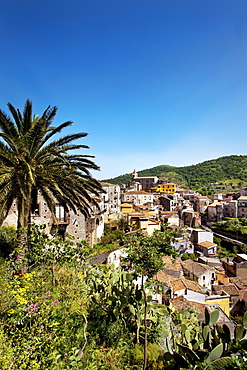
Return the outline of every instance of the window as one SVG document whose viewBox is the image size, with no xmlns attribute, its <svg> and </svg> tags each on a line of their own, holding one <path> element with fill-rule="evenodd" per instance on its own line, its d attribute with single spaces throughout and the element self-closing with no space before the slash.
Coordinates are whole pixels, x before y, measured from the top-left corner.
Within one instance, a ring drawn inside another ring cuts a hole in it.
<svg viewBox="0 0 247 370">
<path fill-rule="evenodd" d="M 56 204 L 55 207 L 55 213 L 57 220 L 57 221 L 61 222 L 65 222 L 65 211 L 64 206 L 60 204 Z"/>
<path fill-rule="evenodd" d="M 31 197 L 32 195 L 31 211 L 31 215 L 34 216 L 39 216 L 40 214 L 40 207 L 38 203 L 38 195 L 37 190 L 33 189 L 35 190 L 32 190 L 32 193 Z"/>
</svg>

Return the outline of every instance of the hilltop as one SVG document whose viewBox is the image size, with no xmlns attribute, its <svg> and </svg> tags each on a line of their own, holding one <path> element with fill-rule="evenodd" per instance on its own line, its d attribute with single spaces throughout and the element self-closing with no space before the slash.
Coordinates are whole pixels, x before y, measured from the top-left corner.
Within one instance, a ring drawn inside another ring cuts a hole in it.
<svg viewBox="0 0 247 370">
<path fill-rule="evenodd" d="M 191 188 L 208 187 L 213 183 L 223 183 L 231 181 L 240 186 L 247 183 L 247 155 L 232 155 L 221 157 L 216 159 L 210 160 L 194 165 L 179 167 L 164 165 L 155 166 L 155 167 L 138 171 L 138 176 L 157 176 L 160 178 L 175 182 Z M 128 183 L 131 179 L 131 173 L 105 180 L 103 180 L 114 184 L 121 183 Z"/>
</svg>

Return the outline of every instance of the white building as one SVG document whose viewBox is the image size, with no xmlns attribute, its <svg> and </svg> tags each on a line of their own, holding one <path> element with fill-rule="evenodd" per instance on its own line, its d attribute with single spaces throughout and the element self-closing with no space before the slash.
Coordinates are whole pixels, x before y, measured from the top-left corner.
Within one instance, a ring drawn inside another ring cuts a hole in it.
<svg viewBox="0 0 247 370">
<path fill-rule="evenodd" d="M 122 201 L 122 203 L 128 202 L 126 203 L 132 203 L 135 205 L 143 205 L 149 203 L 150 203 L 151 208 L 153 205 L 153 194 L 151 193 L 146 192 L 142 190 L 143 191 L 130 191 L 126 192 L 121 195 Z"/>
<path fill-rule="evenodd" d="M 121 200 L 120 193 L 121 193 L 120 186 L 116 184 L 113 184 L 101 182 L 102 189 L 106 192 L 101 194 L 102 197 L 104 202 L 105 216 L 105 221 L 107 221 L 110 219 L 116 219 L 121 210 L 120 209 Z M 115 213 L 115 218 L 114 216 Z"/>
</svg>

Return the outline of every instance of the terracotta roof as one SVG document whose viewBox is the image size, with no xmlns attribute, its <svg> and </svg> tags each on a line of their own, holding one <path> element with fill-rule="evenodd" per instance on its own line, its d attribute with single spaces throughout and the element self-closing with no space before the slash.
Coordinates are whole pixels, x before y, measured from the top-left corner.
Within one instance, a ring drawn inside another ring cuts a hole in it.
<svg viewBox="0 0 247 370">
<path fill-rule="evenodd" d="M 220 202 L 215 202 L 208 206 L 209 207 L 216 207 L 218 205 L 222 205 L 222 206 L 224 205 Z"/>
<path fill-rule="evenodd" d="M 148 221 L 148 225 L 159 225 L 159 222 L 151 219 Z"/>
<path fill-rule="evenodd" d="M 205 273 L 206 270 L 213 271 L 211 272 L 216 272 L 215 269 L 207 265 L 192 261 L 193 260 L 185 260 L 187 261 L 183 261 L 182 264 L 183 269 L 184 269 L 192 273 L 196 276 L 198 277 Z"/>
<path fill-rule="evenodd" d="M 146 192 L 142 190 L 140 191 L 130 191 L 122 194 L 125 195 L 130 195 L 128 194 L 132 195 L 130 194 L 134 195 L 132 194 L 143 195 L 151 195 L 151 193 Z"/>
<path fill-rule="evenodd" d="M 198 317 L 201 322 L 204 318 L 205 308 L 205 304 L 194 302 L 189 301 L 183 297 L 181 296 L 180 296 L 171 300 L 171 303 L 174 308 L 180 311 L 185 311 L 189 309 L 187 308 L 193 309 L 198 313 L 199 317 Z"/>
<path fill-rule="evenodd" d="M 166 284 L 169 288 L 170 286 L 174 292 L 178 291 L 179 290 L 188 289 L 195 292 L 202 293 L 203 295 L 203 292 L 200 286 L 195 282 L 189 280 L 183 277 L 182 278 L 178 278 L 170 275 L 165 271 L 159 271 L 154 278 L 155 279 Z"/>
<path fill-rule="evenodd" d="M 104 182 L 100 182 L 101 185 L 104 186 L 119 186 L 116 184 L 108 183 Z"/>
<path fill-rule="evenodd" d="M 192 291 L 204 294 L 203 290 L 202 289 L 199 284 L 193 281 L 183 278 L 183 282 L 187 289 L 191 290 Z"/>
<path fill-rule="evenodd" d="M 178 271 L 182 271 L 182 267 L 181 263 L 179 259 L 175 259 L 170 256 L 163 256 L 162 258 L 162 262 L 166 265 L 164 265 L 164 269 L 168 269 Z"/>
<path fill-rule="evenodd" d="M 239 292 L 239 296 L 240 300 L 246 301 L 247 303 L 247 289 L 244 289 Z"/>
<path fill-rule="evenodd" d="M 176 211 L 171 211 L 167 212 L 161 212 L 161 217 L 165 218 L 169 218 L 175 215 L 179 216 L 178 215 L 178 212 Z"/>
<path fill-rule="evenodd" d="M 156 217 L 158 214 L 155 212 L 147 211 L 143 210 L 143 213 L 148 217 Z"/>
<path fill-rule="evenodd" d="M 186 287 L 182 280 L 183 279 L 178 279 L 171 281 L 169 285 L 172 289 L 174 293 L 175 292 L 186 289 Z"/>
<path fill-rule="evenodd" d="M 239 291 L 236 286 L 235 284 L 227 283 L 229 284 L 219 285 L 214 285 L 212 286 L 212 290 L 216 292 L 218 295 L 222 295 L 223 292 L 231 296 L 237 296 L 239 295 Z"/>
<path fill-rule="evenodd" d="M 214 243 L 208 241 L 204 241 L 200 243 L 197 245 L 201 246 L 205 248 L 210 248 L 217 245 L 218 244 Z"/>
<path fill-rule="evenodd" d="M 243 286 L 247 287 L 247 280 L 246 276 L 245 278 L 233 277 L 231 277 L 229 278 L 230 282 L 231 282 L 237 285 L 238 286 Z"/>
<path fill-rule="evenodd" d="M 172 281 L 177 280 L 177 277 L 174 277 L 168 274 L 166 274 L 168 273 L 164 271 L 160 271 L 154 276 L 154 280 L 155 279 L 163 283 L 164 283 L 169 286 Z"/>
</svg>

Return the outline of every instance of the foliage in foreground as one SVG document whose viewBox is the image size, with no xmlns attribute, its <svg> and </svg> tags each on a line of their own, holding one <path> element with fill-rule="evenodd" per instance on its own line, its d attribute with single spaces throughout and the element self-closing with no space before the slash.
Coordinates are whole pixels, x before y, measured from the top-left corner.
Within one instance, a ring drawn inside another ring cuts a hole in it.
<svg viewBox="0 0 247 370">
<path fill-rule="evenodd" d="M 229 334 L 226 328 L 220 330 L 209 317 L 201 333 L 194 311 L 179 312 L 169 307 L 151 302 L 152 284 L 150 284 L 146 296 L 142 287 L 136 283 L 137 275 L 135 271 L 128 272 L 121 268 L 114 270 L 113 266 L 91 266 L 87 264 L 87 245 L 74 245 L 72 240 L 64 242 L 46 236 L 41 229 L 34 227 L 28 241 L 32 247 L 23 259 L 19 248 L 10 253 L 8 258 L 0 262 L 0 368 L 4 370 L 11 369 L 63 370 L 70 369 L 101 370 L 136 370 L 143 369 L 143 346 L 147 332 L 146 369 L 181 369 L 181 363 L 174 360 L 176 352 L 183 360 L 183 366 L 188 369 L 203 368 L 205 358 L 198 360 L 197 350 L 208 349 L 219 357 L 229 357 L 227 364 L 233 367 L 245 369 L 244 357 L 246 341 L 242 339 L 245 333 L 245 328 L 239 325 L 235 332 L 235 341 L 229 340 Z M 131 258 L 132 268 L 134 259 L 142 271 L 146 270 L 146 264 L 140 265 L 133 254 Z M 222 343 L 224 344 L 224 351 L 213 350 Z M 172 358 L 163 354 L 172 352 Z M 144 253 L 148 244 L 146 239 Z M 230 357 L 234 352 L 236 357 Z M 22 269 L 24 262 L 26 267 Z M 211 347 L 205 347 L 205 343 Z"/>
</svg>

